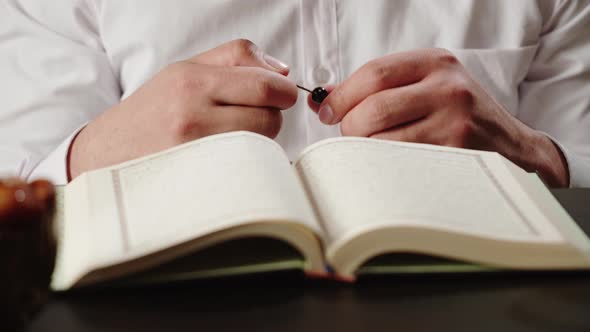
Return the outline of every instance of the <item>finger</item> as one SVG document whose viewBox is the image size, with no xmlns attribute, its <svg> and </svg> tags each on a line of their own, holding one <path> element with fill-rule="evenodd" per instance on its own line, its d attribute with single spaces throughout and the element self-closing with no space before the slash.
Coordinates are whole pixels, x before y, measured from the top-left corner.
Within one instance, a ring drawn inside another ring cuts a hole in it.
<svg viewBox="0 0 590 332">
<path fill-rule="evenodd" d="M 436 106 L 432 101 L 431 92 L 428 86 L 421 83 L 381 91 L 369 96 L 345 115 L 341 123 L 341 131 L 344 136 L 354 136 L 367 137 L 375 133 L 410 122 L 418 120 L 430 114 Z"/>
<path fill-rule="evenodd" d="M 254 132 L 274 139 L 280 131 L 282 124 L 282 114 L 280 110 L 271 108 L 252 107 L 242 106 L 232 106 L 219 106 L 212 112 L 210 120 L 205 128 L 196 128 L 201 132 L 194 132 L 198 136 L 203 136 L 226 132 L 238 131 L 242 130 Z"/>
<path fill-rule="evenodd" d="M 435 121 L 431 121 L 430 117 L 429 117 L 406 123 L 399 126 L 388 129 L 381 132 L 370 135 L 370 137 L 380 139 L 396 141 L 429 144 L 439 144 L 439 132 L 442 132 L 441 128 L 437 128 L 433 125 Z"/>
<path fill-rule="evenodd" d="M 289 68 L 287 64 L 265 53 L 254 43 L 246 39 L 237 39 L 221 45 L 213 49 L 207 51 L 187 60 L 191 63 L 224 66 L 237 66 L 258 67 L 273 71 L 285 76 L 289 74 Z"/>
<path fill-rule="evenodd" d="M 355 72 L 332 92 L 321 105 L 319 113 L 320 120 L 326 124 L 334 124 L 340 122 L 345 115 L 363 100 L 369 96 L 380 91 L 393 88 L 412 84 L 421 80 L 427 76 L 430 71 L 431 55 L 432 50 L 420 50 L 407 52 L 398 53 L 374 60 L 368 63 Z"/>
<path fill-rule="evenodd" d="M 205 84 L 211 85 L 208 89 L 210 98 L 216 103 L 220 105 L 236 105 L 285 109 L 292 107 L 297 102 L 298 90 L 294 82 L 279 74 L 258 68 L 232 67 L 212 67 L 209 73 L 210 77 Z M 200 71 L 194 75 L 200 75 Z"/>
</svg>

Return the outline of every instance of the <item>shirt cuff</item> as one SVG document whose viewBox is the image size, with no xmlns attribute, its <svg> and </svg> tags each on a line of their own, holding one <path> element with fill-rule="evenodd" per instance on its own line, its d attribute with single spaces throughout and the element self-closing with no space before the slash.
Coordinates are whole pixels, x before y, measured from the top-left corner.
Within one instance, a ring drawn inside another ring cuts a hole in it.
<svg viewBox="0 0 590 332">
<path fill-rule="evenodd" d="M 36 166 L 30 174 L 27 180 L 30 181 L 41 179 L 49 180 L 55 185 L 64 185 L 68 183 L 68 156 L 71 144 L 76 135 L 87 125 L 85 124 L 77 129 L 43 160 Z"/>
<path fill-rule="evenodd" d="M 590 187 L 590 159 L 578 155 L 568 149 L 562 144 L 550 135 L 543 133 L 544 134 L 553 141 L 556 146 L 560 149 L 564 156 L 566 160 L 568 168 L 569 174 L 569 188 Z"/>
</svg>

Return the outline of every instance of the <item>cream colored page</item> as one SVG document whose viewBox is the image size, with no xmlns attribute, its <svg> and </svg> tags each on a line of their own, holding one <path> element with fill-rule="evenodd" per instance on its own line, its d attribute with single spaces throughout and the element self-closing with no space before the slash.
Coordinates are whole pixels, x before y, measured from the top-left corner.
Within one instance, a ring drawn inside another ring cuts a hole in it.
<svg viewBox="0 0 590 332">
<path fill-rule="evenodd" d="M 243 132 L 214 136 L 196 141 L 177 148 L 165 154 L 126 164 L 112 170 L 116 191 L 126 251 L 135 252 L 151 250 L 229 227 L 257 221 L 297 221 L 319 233 L 320 229 L 297 177 L 277 143 L 258 135 Z"/>
<path fill-rule="evenodd" d="M 55 267 L 53 272 L 51 286 L 55 290 L 61 290 L 69 288 L 75 280 L 81 276 L 89 265 L 92 264 L 92 239 L 93 235 L 90 229 L 89 204 L 87 193 L 87 183 L 85 177 L 81 177 L 64 187 L 56 188 L 56 215 L 54 220 L 57 243 L 57 251 Z M 118 234 L 116 233 L 111 235 L 116 238 Z"/>
<path fill-rule="evenodd" d="M 534 209 L 530 203 L 522 200 L 516 204 L 487 168 L 484 158 L 478 156 L 479 152 L 414 144 L 390 142 L 365 139 L 341 138 L 321 142 L 305 150 L 296 166 L 317 208 L 319 218 L 325 230 L 329 243 L 352 237 L 355 233 L 388 225 L 417 225 L 498 238 L 529 240 L 554 237 L 554 230 L 536 225 L 529 210 Z M 499 157 L 496 153 L 487 155 Z"/>
</svg>

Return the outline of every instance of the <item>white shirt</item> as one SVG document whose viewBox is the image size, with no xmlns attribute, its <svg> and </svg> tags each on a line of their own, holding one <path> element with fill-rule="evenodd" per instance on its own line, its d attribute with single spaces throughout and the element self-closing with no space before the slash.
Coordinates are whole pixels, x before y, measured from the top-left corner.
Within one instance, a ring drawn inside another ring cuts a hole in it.
<svg viewBox="0 0 590 332">
<path fill-rule="evenodd" d="M 14 175 L 30 179 L 46 177 L 59 184 L 66 183 L 66 157 L 73 134 L 100 113 L 127 97 L 169 63 L 190 57 L 238 37 L 250 39 L 265 51 L 290 65 L 292 80 L 307 87 L 339 83 L 368 61 L 395 52 L 420 48 L 439 47 L 450 49 L 480 84 L 509 112 L 530 126 L 547 134 L 559 144 L 568 161 L 572 186 L 590 186 L 590 8 L 588 1 L 480 0 L 247 0 L 216 0 L 202 1 L 180 0 L 135 0 L 113 1 L 89 0 L 3 0 L 0 6 L 0 176 Z M 284 112 L 284 125 L 277 139 L 292 159 L 307 145 L 321 139 L 339 135 L 338 126 L 324 126 L 309 109 L 302 92 L 296 106 Z"/>
</svg>

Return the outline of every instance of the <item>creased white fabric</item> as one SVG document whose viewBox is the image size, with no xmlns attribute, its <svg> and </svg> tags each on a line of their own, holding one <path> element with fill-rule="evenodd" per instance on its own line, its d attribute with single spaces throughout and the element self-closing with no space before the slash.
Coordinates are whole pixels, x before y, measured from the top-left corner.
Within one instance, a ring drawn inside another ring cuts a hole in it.
<svg viewBox="0 0 590 332">
<path fill-rule="evenodd" d="M 30 0 L 7 0 L 0 3 L 0 176 L 14 175 L 32 179 L 43 175 L 58 183 L 66 183 L 66 156 L 71 137 L 82 125 L 132 93 L 167 64 L 199 53 L 235 38 L 249 38 L 268 53 L 290 64 L 292 80 L 309 87 L 338 83 L 368 61 L 394 52 L 429 47 L 443 47 L 453 51 L 479 83 L 511 113 L 532 127 L 552 137 L 563 150 L 569 163 L 572 186 L 590 186 L 590 1 L 478 0 L 370 0 L 202 0 L 134 0 L 116 1 L 68 0 L 52 1 Z M 294 108 L 284 111 L 284 125 L 277 139 L 293 159 L 306 145 L 321 139 L 339 135 L 338 126 L 326 127 L 309 111 L 302 93 Z"/>
</svg>

